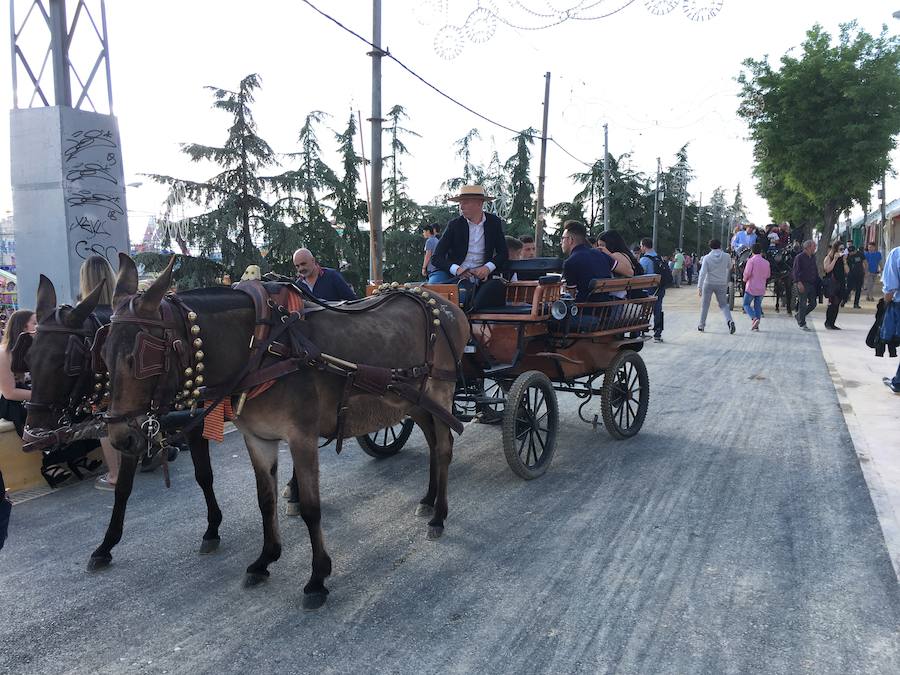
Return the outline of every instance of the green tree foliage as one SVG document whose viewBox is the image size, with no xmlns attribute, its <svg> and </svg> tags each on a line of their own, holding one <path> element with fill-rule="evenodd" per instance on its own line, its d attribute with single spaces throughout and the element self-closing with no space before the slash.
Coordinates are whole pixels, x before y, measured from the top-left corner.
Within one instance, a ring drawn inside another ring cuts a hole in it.
<svg viewBox="0 0 900 675">
<path fill-rule="evenodd" d="M 222 265 L 215 261 L 206 258 L 177 255 L 173 275 L 173 284 L 178 292 L 200 287 L 207 287 L 219 285 L 223 276 L 228 270 Z M 135 255 L 134 259 L 137 264 L 144 272 L 156 275 L 166 268 L 171 258 L 171 254 L 144 252 Z"/>
<path fill-rule="evenodd" d="M 519 133 L 513 140 L 516 144 L 516 152 L 504 164 L 509 177 L 509 192 L 511 200 L 507 220 L 507 233 L 513 236 L 518 236 L 528 233 L 533 233 L 534 229 L 535 215 L 534 186 L 530 178 L 530 170 L 531 150 L 537 130 L 532 128 L 528 128 Z"/>
<path fill-rule="evenodd" d="M 455 142 L 457 156 L 463 160 L 463 166 L 462 175 L 448 180 L 443 184 L 448 196 L 456 194 L 463 185 L 483 184 L 484 178 L 484 169 L 472 163 L 472 142 L 480 139 L 480 134 L 477 128 L 472 128 L 467 134 Z"/>
<path fill-rule="evenodd" d="M 202 255 L 210 256 L 220 252 L 224 266 L 233 271 L 242 270 L 249 264 L 260 263 L 261 256 L 253 240 L 269 218 L 271 207 L 264 197 L 270 186 L 269 181 L 259 175 L 260 170 L 276 163 L 275 155 L 271 148 L 258 134 L 250 107 L 254 100 L 254 92 L 262 82 L 257 74 L 250 74 L 241 81 L 237 91 L 207 86 L 213 93 L 215 109 L 224 111 L 232 117 L 225 145 L 218 147 L 192 143 L 183 145 L 181 150 L 195 162 L 210 161 L 222 170 L 204 183 L 155 174 L 149 176 L 152 180 L 183 190 L 187 200 L 207 208 L 206 212 L 183 223 L 189 241 L 198 247 Z"/>
<path fill-rule="evenodd" d="M 836 43 L 818 23 L 808 31 L 799 55 L 784 54 L 776 71 L 766 59 L 747 59 L 737 81 L 743 86 L 738 114 L 747 121 L 755 147 L 755 173 L 773 212 L 798 222 L 807 216 L 809 203 L 819 209 L 823 241 L 830 242 L 839 214 L 865 195 L 889 165 L 889 154 L 895 147 L 900 125 L 900 37 L 887 35 L 886 26 L 876 38 L 851 23 L 842 25 Z M 820 260 L 825 248 L 820 247 Z"/>
<path fill-rule="evenodd" d="M 357 188 L 360 176 L 359 168 L 363 160 L 355 152 L 356 117 L 351 111 L 347 126 L 343 132 L 335 135 L 342 160 L 343 175 L 330 196 L 335 203 L 334 214 L 336 226 L 341 230 L 342 272 L 349 283 L 356 289 L 363 289 L 368 279 L 369 239 L 366 233 L 359 230 L 359 221 L 368 220 L 367 203 L 358 197 Z"/>
<path fill-rule="evenodd" d="M 390 138 L 390 152 L 384 159 L 388 175 L 384 180 L 384 210 L 391 215 L 391 227 L 413 232 L 420 223 L 421 217 L 417 204 L 408 196 L 408 180 L 402 170 L 402 156 L 411 154 L 403 141 L 404 136 L 420 137 L 418 133 L 401 125 L 402 121 L 408 119 L 408 113 L 402 105 L 394 105 L 388 113 L 389 126 L 384 131 Z"/>
</svg>

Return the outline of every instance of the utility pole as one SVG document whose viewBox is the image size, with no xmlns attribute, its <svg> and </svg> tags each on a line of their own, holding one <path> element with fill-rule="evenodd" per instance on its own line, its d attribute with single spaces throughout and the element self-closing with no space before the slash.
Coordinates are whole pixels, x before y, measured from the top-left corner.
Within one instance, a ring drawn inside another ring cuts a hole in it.
<svg viewBox="0 0 900 675">
<path fill-rule="evenodd" d="M 682 191 L 682 202 L 680 224 L 678 245 L 678 249 L 683 250 L 684 227 L 686 204 L 686 183 L 683 172 L 681 175 Z"/>
<path fill-rule="evenodd" d="M 381 47 L 381 0 L 373 0 L 373 50 L 367 53 L 372 57 L 372 111 L 370 120 L 372 127 L 372 147 L 371 170 L 372 175 L 370 217 L 370 280 L 374 282 L 383 281 L 383 262 L 382 197 L 383 192 L 382 177 L 382 137 L 381 96 L 381 59 L 384 53 Z"/>
<path fill-rule="evenodd" d="M 887 245 L 888 240 L 886 206 L 886 172 L 883 172 L 882 177 L 882 184 L 880 192 L 881 228 L 878 244 L 878 249 L 883 251 L 886 255 L 888 246 Z"/>
<path fill-rule="evenodd" d="M 604 232 L 609 231 L 610 227 L 609 222 L 609 159 L 608 136 L 608 124 L 604 122 L 604 146 L 603 183 L 604 195 L 603 199 L 604 217 L 603 216 Z"/>
<path fill-rule="evenodd" d="M 697 245 L 695 251 L 695 256 L 701 249 L 701 234 L 702 212 L 702 192 L 700 192 L 698 209 L 697 228 Z"/>
<path fill-rule="evenodd" d="M 653 245 L 653 249 L 656 250 L 657 245 L 658 223 L 658 210 L 659 190 L 659 186 L 661 167 L 661 160 L 659 156 L 657 159 L 657 169 L 655 190 L 653 220 L 653 231 L 652 235 Z"/>
<path fill-rule="evenodd" d="M 545 91 L 543 111 L 543 120 L 541 140 L 541 148 L 538 183 L 537 198 L 535 218 L 535 239 L 536 255 L 540 257 L 541 253 L 543 236 L 543 216 L 545 177 L 547 138 L 548 130 L 548 116 L 551 72 L 545 72 Z"/>
</svg>

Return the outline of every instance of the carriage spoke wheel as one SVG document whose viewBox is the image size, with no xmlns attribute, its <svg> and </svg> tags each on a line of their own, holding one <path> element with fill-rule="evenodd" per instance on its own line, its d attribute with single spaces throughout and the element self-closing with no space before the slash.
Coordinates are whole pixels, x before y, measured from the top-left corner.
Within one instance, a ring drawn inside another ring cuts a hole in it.
<svg viewBox="0 0 900 675">
<path fill-rule="evenodd" d="M 357 436 L 356 440 L 365 453 L 372 457 L 380 459 L 392 456 L 401 450 L 411 435 L 415 422 L 410 418 L 406 418 L 397 425 L 390 426 L 365 435 Z"/>
<path fill-rule="evenodd" d="M 499 422 L 502 418 L 504 410 L 508 386 L 508 383 L 502 383 L 498 381 L 486 378 L 482 382 L 482 386 L 481 395 L 484 400 L 476 405 L 476 407 L 481 417 L 482 422 Z"/>
<path fill-rule="evenodd" d="M 629 350 L 624 350 L 618 354 L 606 371 L 601 392 L 601 413 L 604 424 L 608 432 L 613 438 L 621 440 L 632 437 L 638 433 L 646 416 L 649 400 L 649 378 L 645 364 L 639 355 Z"/>
<path fill-rule="evenodd" d="M 558 407 L 556 393 L 546 375 L 537 371 L 529 371 L 517 377 L 510 388 L 503 414 L 503 450 L 510 468 L 519 476 L 527 480 L 537 478 L 547 470 L 555 450 L 558 425 Z"/>
</svg>

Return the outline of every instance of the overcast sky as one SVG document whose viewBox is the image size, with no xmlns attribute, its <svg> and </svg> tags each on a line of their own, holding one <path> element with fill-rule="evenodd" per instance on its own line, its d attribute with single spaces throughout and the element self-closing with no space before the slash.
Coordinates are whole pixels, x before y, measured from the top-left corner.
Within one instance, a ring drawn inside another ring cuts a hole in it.
<svg viewBox="0 0 900 675">
<path fill-rule="evenodd" d="M 736 77 L 743 59 L 768 54 L 775 60 L 803 40 L 805 32 L 817 20 L 835 34 L 839 23 L 855 19 L 869 32 L 900 31 L 900 22 L 890 15 L 900 7 L 900 0 L 725 0 L 718 16 L 703 22 L 690 21 L 679 6 L 668 15 L 654 16 L 646 7 L 666 0 L 637 0 L 611 17 L 593 21 L 569 21 L 542 29 L 550 20 L 537 15 L 579 4 L 576 0 L 383 0 L 383 45 L 428 81 L 483 114 L 511 128 L 541 127 L 544 72 L 552 72 L 548 134 L 578 158 L 589 162 L 602 155 L 602 123 L 609 122 L 611 154 L 633 153 L 632 167 L 652 174 L 657 156 L 672 165 L 674 152 L 686 142 L 697 178 L 688 190 L 706 203 L 716 185 L 725 186 L 729 200 L 740 182 L 753 219 L 768 221 L 766 203 L 756 195 L 751 174 L 752 150 L 744 123 L 736 117 Z M 181 142 L 221 145 L 227 132 L 227 115 L 212 110 L 207 84 L 233 89 L 245 74 L 260 73 L 264 84 L 254 109 L 261 135 L 279 152 L 292 152 L 305 114 L 314 109 L 328 112 L 330 128 L 342 130 L 352 109 L 370 116 L 371 68 L 366 46 L 297 0 L 153 0 L 107 0 L 115 114 L 119 120 L 127 181 L 144 185 L 127 189 L 132 239 L 141 239 L 149 215 L 158 214 L 165 191 L 138 175 L 149 171 L 202 180 L 213 173 L 209 166 L 190 164 L 178 149 Z M 403 160 L 413 198 L 426 203 L 439 193 L 442 180 L 460 173 L 461 162 L 454 157 L 453 142 L 475 126 L 482 132 L 475 159 L 486 163 L 495 146 L 503 159 L 514 151 L 510 133 L 475 117 L 434 93 L 389 60 L 384 60 L 383 110 L 398 102 L 411 114 L 407 126 L 422 135 L 407 142 L 413 156 Z M 444 39 L 455 32 L 441 27 L 461 25 L 477 6 L 492 4 L 503 19 L 489 40 L 480 44 Z M 583 166 L 550 144 L 547 162 L 546 204 L 568 199 L 576 192 L 568 176 Z M 312 0 L 315 5 L 367 37 L 371 37 L 371 0 Z M 8 141 L 0 159 L 0 213 L 10 211 Z M 324 126 L 319 133 L 328 161 L 337 168 L 332 132 Z M 8 64 L 0 88 L 0 106 L 13 107 Z M 585 17 L 623 6 L 628 0 L 605 0 Z M 889 179 L 888 200 L 899 196 L 900 181 Z M 443 58 L 436 48 L 461 51 L 454 59 Z M 4 116 L 0 135 L 9 139 L 8 118 Z M 708 0 L 690 0 L 697 5 L 717 4 Z M 532 176 L 537 181 L 537 147 Z"/>
</svg>

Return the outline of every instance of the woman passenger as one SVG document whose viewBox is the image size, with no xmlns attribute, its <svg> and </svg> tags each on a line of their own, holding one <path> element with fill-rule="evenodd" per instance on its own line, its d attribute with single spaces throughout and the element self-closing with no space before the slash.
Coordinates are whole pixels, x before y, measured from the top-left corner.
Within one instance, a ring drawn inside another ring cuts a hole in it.
<svg viewBox="0 0 900 675">
<path fill-rule="evenodd" d="M 12 371 L 12 350 L 19 335 L 24 332 L 34 333 L 36 326 L 36 319 L 33 311 L 26 309 L 20 309 L 13 313 L 6 325 L 0 345 L 0 417 L 4 418 L 13 423 L 19 436 L 23 434 L 26 413 L 23 402 L 31 400 L 31 391 L 26 380 L 26 372 L 16 373 Z"/>
</svg>

